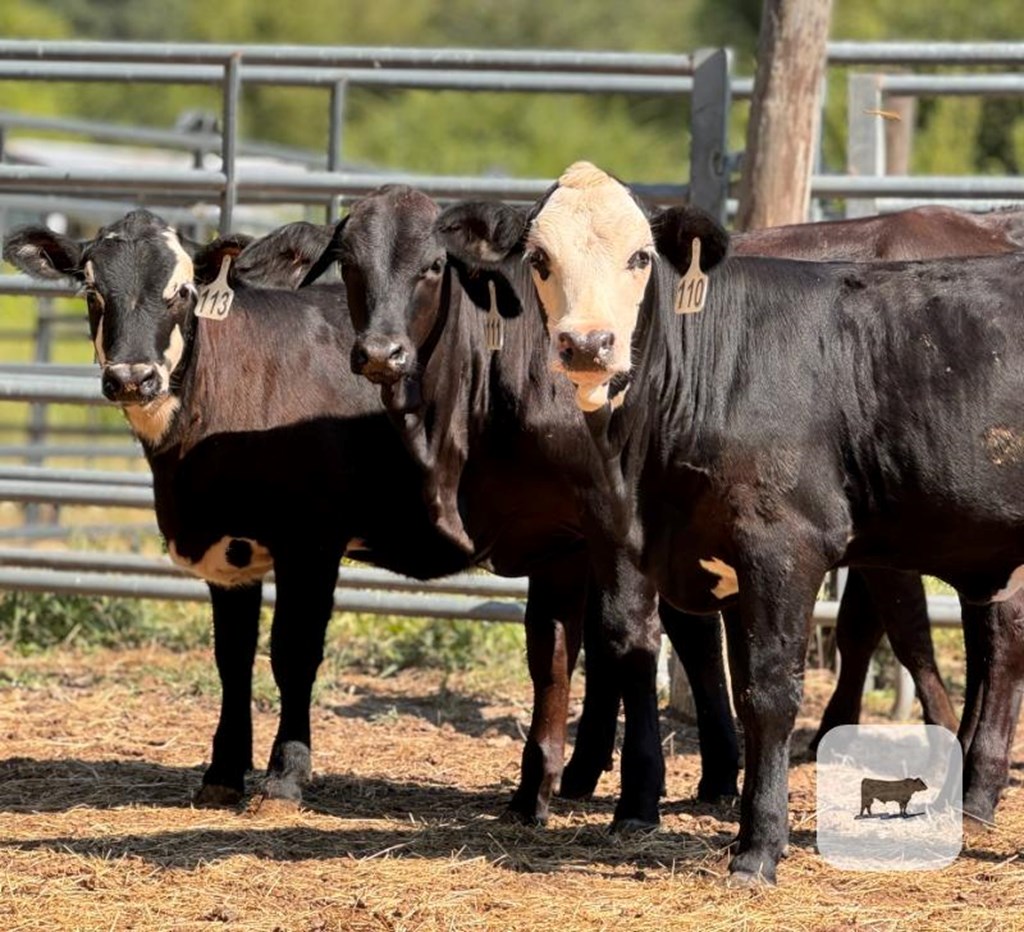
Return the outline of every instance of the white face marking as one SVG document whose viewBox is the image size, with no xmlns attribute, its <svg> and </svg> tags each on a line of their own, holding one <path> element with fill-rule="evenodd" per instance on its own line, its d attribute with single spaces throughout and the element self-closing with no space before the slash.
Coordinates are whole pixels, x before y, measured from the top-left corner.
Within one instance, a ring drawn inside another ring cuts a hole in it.
<svg viewBox="0 0 1024 932">
<path fill-rule="evenodd" d="M 86 285 L 95 285 L 95 271 L 93 263 L 90 259 L 83 265 L 83 273 Z"/>
<path fill-rule="evenodd" d="M 641 250 L 653 253 L 653 234 L 643 212 L 623 185 L 591 164 L 582 161 L 571 166 L 560 177 L 556 188 L 531 224 L 527 240 L 527 252 L 540 250 L 546 255 L 549 274 L 545 280 L 535 268 L 532 276 L 545 312 L 554 350 L 561 332 L 585 334 L 595 331 L 609 331 L 616 337 L 606 369 L 598 372 L 566 372 L 577 388 L 577 403 L 587 411 L 605 404 L 608 392 L 598 389 L 617 372 L 627 372 L 630 366 L 630 343 L 638 312 L 651 272 L 651 264 L 630 268 L 630 259 Z M 553 351 L 553 368 L 564 368 Z"/>
<path fill-rule="evenodd" d="M 194 277 L 194 271 L 192 259 L 184 250 L 175 231 L 169 228 L 163 231 L 162 236 L 175 257 L 175 265 L 162 294 L 165 299 L 171 299 L 184 284 L 192 285 Z"/>
<path fill-rule="evenodd" d="M 164 354 L 164 361 L 168 374 L 173 373 L 180 362 L 184 351 L 184 341 L 180 326 L 176 324 L 172 330 L 170 335 L 168 347 Z"/>
<path fill-rule="evenodd" d="M 194 562 L 178 553 L 174 539 L 168 541 L 168 552 L 173 562 L 205 580 L 227 588 L 245 585 L 261 579 L 273 569 L 273 560 L 268 549 L 253 539 L 227 535 L 211 545 L 199 560 Z M 246 567 L 237 567 L 231 564 L 226 557 L 228 548 L 234 540 L 244 541 L 252 547 L 252 558 Z"/>
<path fill-rule="evenodd" d="M 1007 600 L 1024 586 L 1024 564 L 1016 568 L 1011 574 L 1004 588 L 1000 590 L 992 597 L 992 601 L 997 602 L 1002 602 Z"/>
<path fill-rule="evenodd" d="M 709 560 L 698 559 L 699 566 L 706 571 L 719 577 L 719 581 L 712 590 L 712 594 L 717 598 L 724 599 L 739 592 L 736 570 L 717 557 L 713 557 Z"/>
</svg>

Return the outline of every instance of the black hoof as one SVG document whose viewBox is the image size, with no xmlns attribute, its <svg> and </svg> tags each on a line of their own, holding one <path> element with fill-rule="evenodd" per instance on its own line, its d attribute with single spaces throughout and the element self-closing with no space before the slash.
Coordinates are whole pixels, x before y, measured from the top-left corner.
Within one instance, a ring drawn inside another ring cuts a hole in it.
<svg viewBox="0 0 1024 932">
<path fill-rule="evenodd" d="M 653 822 L 634 818 L 624 818 L 613 821 L 609 829 L 610 833 L 621 837 L 651 834 L 659 830 L 660 826 L 658 821 Z"/>
<path fill-rule="evenodd" d="M 697 797 L 698 801 L 712 803 L 717 803 L 721 801 L 730 801 L 740 795 L 735 777 L 721 778 L 711 778 L 703 777 L 698 784 Z"/>
<path fill-rule="evenodd" d="M 745 889 L 770 887 L 776 885 L 775 875 L 769 876 L 762 871 L 753 872 L 741 870 L 729 872 L 724 884 L 729 888 Z"/>
<path fill-rule="evenodd" d="M 198 807 L 205 808 L 234 808 L 239 806 L 244 795 L 242 791 L 234 787 L 226 786 L 210 783 L 204 783 L 195 793 L 193 797 L 193 804 Z"/>
<path fill-rule="evenodd" d="M 594 795 L 600 774 L 584 773 L 582 768 L 573 768 L 570 762 L 563 772 L 559 789 L 556 794 L 559 798 L 574 800 L 585 800 L 590 798 Z"/>
<path fill-rule="evenodd" d="M 547 823 L 549 815 L 547 809 L 541 810 L 539 806 L 530 807 L 522 804 L 514 799 L 499 817 L 499 821 L 506 824 L 515 824 L 536 827 L 543 827 Z"/>
</svg>

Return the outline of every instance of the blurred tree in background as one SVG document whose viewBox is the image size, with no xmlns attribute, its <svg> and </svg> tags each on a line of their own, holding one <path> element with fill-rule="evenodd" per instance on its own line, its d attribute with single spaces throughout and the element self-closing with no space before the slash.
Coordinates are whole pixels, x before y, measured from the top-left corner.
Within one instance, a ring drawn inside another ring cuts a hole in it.
<svg viewBox="0 0 1024 932">
<path fill-rule="evenodd" d="M 566 48 L 665 51 L 690 51 L 702 46 L 727 45 L 735 49 L 736 72 L 751 75 L 762 0 L 633 0 L 629 5 L 613 0 L 557 5 L 541 0 L 376 0 L 358 3 L 318 0 L 292 5 L 275 0 L 164 0 L 160 4 L 98 0 L 6 0 L 0 6 L 0 26 L 7 37 L 206 41 L 298 44 Z M 348 161 L 437 173 L 485 172 L 549 177 L 575 158 L 587 157 L 633 180 L 686 180 L 688 104 L 668 98 L 646 98 L 444 93 L 352 88 L 347 105 L 343 153 Z M 1014 173 L 1024 164 L 1024 100 L 949 98 L 920 101 L 912 170 L 921 173 Z M 1019 34 L 1020 0 L 947 0 L 939 7 L 925 0 L 835 0 L 832 36 L 851 39 L 1015 39 Z M 197 87 L 37 84 L 4 86 L 4 107 L 25 112 L 61 112 L 129 123 L 170 127 L 184 109 L 220 109 L 217 90 Z M 307 89 L 251 88 L 245 91 L 242 113 L 245 138 L 288 143 L 324 152 L 327 132 L 327 92 Z M 826 167 L 841 171 L 845 152 L 845 77 L 837 71 L 830 78 L 823 144 Z M 743 107 L 737 107 L 732 145 L 742 145 Z"/>
</svg>

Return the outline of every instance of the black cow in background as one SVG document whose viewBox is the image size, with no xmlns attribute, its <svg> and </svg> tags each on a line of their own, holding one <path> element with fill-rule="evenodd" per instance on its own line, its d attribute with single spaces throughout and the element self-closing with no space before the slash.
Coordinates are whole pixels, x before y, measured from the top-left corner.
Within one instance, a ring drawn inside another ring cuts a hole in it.
<svg viewBox="0 0 1024 932">
<path fill-rule="evenodd" d="M 788 742 L 801 692 L 808 619 L 824 571 L 835 565 L 893 566 L 943 577 L 986 613 L 986 622 L 965 638 L 983 679 L 984 705 L 965 716 L 960 738 L 968 745 L 966 805 L 991 809 L 1001 784 L 978 781 L 977 756 L 999 749 L 1005 766 L 1009 737 L 991 710 L 1014 708 L 1024 665 L 1020 640 L 998 643 L 993 603 L 1014 594 L 1024 580 L 1024 460 L 1017 444 L 1024 426 L 1024 333 L 1018 325 L 1024 256 L 853 265 L 739 257 L 722 261 L 728 236 L 700 212 L 679 208 L 649 219 L 627 188 L 592 165 L 573 165 L 529 213 L 501 205 L 456 205 L 438 221 L 454 251 L 491 274 L 501 272 L 529 307 L 542 307 L 550 333 L 549 362 L 566 372 L 587 419 L 612 497 L 590 504 L 591 548 L 604 598 L 604 646 L 623 680 L 650 677 L 648 656 L 655 643 L 649 621 L 655 590 L 693 612 L 721 608 L 726 619 L 735 695 L 745 727 L 746 759 L 738 848 L 729 869 L 736 882 L 772 881 L 788 836 L 787 799 Z M 657 715 L 647 689 L 623 694 L 642 701 L 626 706 L 627 730 L 652 731 Z M 698 281 L 707 284 L 704 310 L 681 314 Z M 971 643 L 976 636 L 999 648 L 987 656 Z M 531 281 L 521 282 L 524 257 Z"/>
</svg>

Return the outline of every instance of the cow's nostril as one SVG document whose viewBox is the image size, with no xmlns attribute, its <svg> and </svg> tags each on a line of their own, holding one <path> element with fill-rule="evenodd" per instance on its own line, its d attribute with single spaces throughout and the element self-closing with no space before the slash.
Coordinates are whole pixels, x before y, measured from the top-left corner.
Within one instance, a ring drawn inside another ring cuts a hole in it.
<svg viewBox="0 0 1024 932">
<path fill-rule="evenodd" d="M 121 389 L 122 385 L 121 379 L 117 377 L 114 373 L 107 372 L 102 375 L 101 384 L 102 391 L 107 400 L 116 400 Z"/>
<path fill-rule="evenodd" d="M 405 356 L 405 350 L 399 343 L 393 343 L 388 354 L 388 360 L 398 363 L 404 362 Z"/>
<path fill-rule="evenodd" d="M 360 372 L 365 368 L 369 361 L 369 354 L 363 345 L 357 345 L 353 348 L 352 355 L 352 367 L 355 372 Z"/>
<path fill-rule="evenodd" d="M 152 397 L 158 393 L 160 386 L 160 380 L 158 372 L 153 368 L 142 374 L 138 381 L 138 391 L 140 396 L 145 397 Z"/>
<path fill-rule="evenodd" d="M 605 352 L 613 348 L 615 341 L 615 336 L 613 332 L 609 331 L 601 331 L 594 334 L 594 338 L 598 352 Z"/>
</svg>

